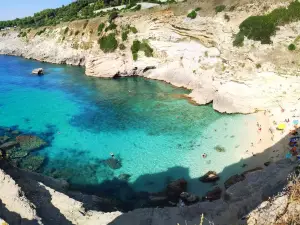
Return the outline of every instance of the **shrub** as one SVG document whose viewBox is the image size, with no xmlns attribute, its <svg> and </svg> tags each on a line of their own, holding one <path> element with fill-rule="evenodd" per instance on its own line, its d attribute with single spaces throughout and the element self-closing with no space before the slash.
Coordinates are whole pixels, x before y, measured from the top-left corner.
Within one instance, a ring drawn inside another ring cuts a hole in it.
<svg viewBox="0 0 300 225">
<path fill-rule="evenodd" d="M 197 15 L 196 11 L 194 10 L 190 12 L 187 16 L 188 18 L 195 19 Z"/>
<path fill-rule="evenodd" d="M 126 41 L 128 37 L 129 31 L 127 30 L 123 32 L 122 33 L 122 41 Z"/>
<path fill-rule="evenodd" d="M 110 23 L 108 27 L 105 28 L 105 32 L 109 31 L 110 30 L 115 30 L 117 27 L 117 25 L 112 22 L 113 23 Z"/>
<path fill-rule="evenodd" d="M 278 26 L 287 24 L 287 23 L 299 20 L 300 18 L 300 2 L 296 1 L 291 3 L 287 8 L 279 8 L 274 10 L 270 13 L 265 15 L 259 16 L 252 16 L 248 18 L 241 23 L 239 27 L 241 32 L 248 38 L 256 41 L 260 41 L 263 44 L 271 44 L 271 36 L 275 34 Z"/>
<path fill-rule="evenodd" d="M 111 13 L 110 13 L 109 17 L 108 21 L 109 19 L 109 22 L 111 22 L 118 17 L 118 12 L 114 11 Z"/>
<path fill-rule="evenodd" d="M 139 4 L 130 10 L 134 11 L 138 11 L 141 10 L 141 5 Z"/>
<path fill-rule="evenodd" d="M 134 40 L 132 45 L 131 48 L 132 54 L 137 53 L 138 53 L 138 52 L 140 49 L 141 42 L 138 40 Z"/>
<path fill-rule="evenodd" d="M 99 24 L 98 28 L 98 32 L 100 32 L 100 34 L 103 30 L 105 26 L 105 25 L 106 24 L 103 23 Z"/>
<path fill-rule="evenodd" d="M 75 36 L 77 36 L 80 32 L 78 29 L 75 33 Z"/>
<path fill-rule="evenodd" d="M 89 20 L 86 20 L 83 26 L 83 28 L 84 30 L 87 26 L 89 22 Z"/>
<path fill-rule="evenodd" d="M 126 48 L 124 44 L 122 42 L 119 46 L 120 51 L 121 50 L 125 50 Z"/>
<path fill-rule="evenodd" d="M 198 7 L 194 10 L 197 12 L 201 10 L 201 7 Z"/>
<path fill-rule="evenodd" d="M 88 32 L 91 34 L 93 34 L 93 29 L 92 29 Z"/>
<path fill-rule="evenodd" d="M 136 6 L 138 4 L 134 3 L 131 3 L 125 6 L 127 7 L 124 9 L 130 9 Z"/>
<path fill-rule="evenodd" d="M 226 14 L 225 13 L 224 18 L 228 23 L 230 21 L 230 17 Z"/>
<path fill-rule="evenodd" d="M 261 68 L 261 64 L 259 63 L 257 63 L 256 66 L 257 69 L 260 69 Z"/>
<path fill-rule="evenodd" d="M 135 34 L 139 32 L 138 31 L 135 27 L 130 27 L 131 32 Z"/>
<path fill-rule="evenodd" d="M 233 46 L 237 47 L 241 47 L 243 46 L 244 38 L 244 34 L 241 32 L 239 32 L 236 36 L 234 41 L 233 42 Z"/>
<path fill-rule="evenodd" d="M 138 57 L 138 54 L 136 53 L 131 54 L 133 55 L 133 60 L 136 61 L 137 61 Z"/>
<path fill-rule="evenodd" d="M 44 29 L 39 31 L 34 35 L 37 36 L 38 36 L 42 34 L 46 31 L 46 28 L 44 28 Z"/>
<path fill-rule="evenodd" d="M 296 48 L 295 44 L 291 43 L 293 44 L 291 44 L 288 46 L 288 50 L 292 51 L 296 50 Z"/>
<path fill-rule="evenodd" d="M 85 32 L 84 33 L 83 31 L 81 35 L 84 36 Z"/>
<path fill-rule="evenodd" d="M 144 42 L 140 45 L 140 50 L 144 51 L 146 57 L 152 57 L 153 55 L 153 50 L 146 41 L 142 41 Z"/>
<path fill-rule="evenodd" d="M 68 26 L 64 31 L 64 34 L 67 34 L 69 30 Z"/>
<path fill-rule="evenodd" d="M 219 5 L 215 7 L 215 12 L 218 13 L 224 11 L 226 7 L 225 5 Z"/>
<path fill-rule="evenodd" d="M 112 52 L 116 50 L 118 46 L 118 43 L 115 37 L 115 34 L 113 33 L 111 33 L 107 36 L 103 36 L 105 37 L 100 38 L 98 42 L 99 42 L 101 50 L 106 53 L 108 52 Z"/>
</svg>

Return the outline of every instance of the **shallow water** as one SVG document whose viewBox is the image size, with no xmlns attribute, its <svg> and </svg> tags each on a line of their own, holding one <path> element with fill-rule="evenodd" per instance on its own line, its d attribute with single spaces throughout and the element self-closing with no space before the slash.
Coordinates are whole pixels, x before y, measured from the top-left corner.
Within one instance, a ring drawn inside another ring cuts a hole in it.
<svg viewBox="0 0 300 225">
<path fill-rule="evenodd" d="M 130 183 L 135 190 L 158 191 L 162 189 L 168 180 L 183 177 L 189 181 L 189 190 L 200 195 L 212 187 L 209 185 L 203 185 L 196 179 L 211 169 L 220 172 L 227 166 L 240 160 L 240 155 L 236 152 L 244 150 L 239 148 L 248 132 L 245 123 L 254 121 L 253 116 L 231 115 L 223 115 L 214 111 L 210 105 L 204 106 L 194 106 L 181 96 L 189 91 L 177 88 L 162 82 L 136 77 L 115 79 L 104 79 L 85 77 L 83 68 L 37 62 L 16 57 L 0 56 L 0 126 L 17 126 L 21 131 L 39 134 L 49 142 L 49 146 L 37 152 L 47 157 L 47 162 L 43 169 L 43 173 L 57 177 L 61 177 L 66 179 L 75 186 L 79 186 L 87 188 L 100 184 L 105 180 L 111 180 L 123 173 L 131 174 Z M 102 161 L 109 158 L 112 151 L 122 162 L 122 168 L 115 170 L 111 169 Z M 45 68 L 46 75 L 39 77 L 30 74 L 32 69 L 39 67 Z M 226 153 L 221 153 L 214 150 L 215 145 L 221 145 L 226 148 Z M 208 157 L 203 160 L 202 153 L 207 153 Z"/>
</svg>

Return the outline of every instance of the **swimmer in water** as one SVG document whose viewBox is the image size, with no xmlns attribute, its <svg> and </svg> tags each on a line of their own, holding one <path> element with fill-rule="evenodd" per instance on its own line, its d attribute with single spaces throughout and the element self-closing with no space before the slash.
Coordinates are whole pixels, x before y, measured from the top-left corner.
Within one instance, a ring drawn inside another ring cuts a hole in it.
<svg viewBox="0 0 300 225">
<path fill-rule="evenodd" d="M 111 152 L 110 154 L 113 159 L 115 155 L 114 154 L 114 153 Z"/>
<path fill-rule="evenodd" d="M 207 154 L 205 153 L 201 156 L 204 158 L 208 157 L 207 156 Z"/>
</svg>

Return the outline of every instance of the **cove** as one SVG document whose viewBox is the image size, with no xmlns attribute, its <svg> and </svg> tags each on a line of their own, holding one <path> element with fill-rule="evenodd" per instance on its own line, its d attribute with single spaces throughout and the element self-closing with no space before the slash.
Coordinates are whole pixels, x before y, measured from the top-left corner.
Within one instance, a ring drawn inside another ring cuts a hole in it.
<svg viewBox="0 0 300 225">
<path fill-rule="evenodd" d="M 45 156 L 47 160 L 39 172 L 58 178 L 62 178 L 68 181 L 74 188 L 87 189 L 118 178 L 122 174 L 127 174 L 131 176 L 128 182 L 135 191 L 157 192 L 163 189 L 168 181 L 184 177 L 188 182 L 189 191 L 201 195 L 212 188 L 212 184 L 203 184 L 197 179 L 210 170 L 220 172 L 227 166 L 239 161 L 244 139 L 248 136 L 248 131 L 244 124 L 255 122 L 255 118 L 251 116 L 221 114 L 213 110 L 211 105 L 197 106 L 189 103 L 182 95 L 190 92 L 188 90 L 177 88 L 163 82 L 145 79 L 140 77 L 133 77 L 114 79 L 106 79 L 94 78 L 85 76 L 83 68 L 61 65 L 56 65 L 29 60 L 17 57 L 5 56 L 0 56 L 0 126 L 7 127 L 17 126 L 18 130 L 39 135 L 48 142 L 48 146 L 34 154 Z M 114 153 L 115 157 L 121 160 L 122 167 L 113 171 L 104 161 L 110 158 L 110 153 Z M 41 77 L 31 75 L 31 69 L 43 67 L 45 71 L 45 75 Z M 227 152 L 217 152 L 214 148 L 218 145 L 224 147 Z M 207 159 L 202 157 L 203 153 L 207 153 Z M 222 181 L 227 177 L 220 177 Z"/>
</svg>

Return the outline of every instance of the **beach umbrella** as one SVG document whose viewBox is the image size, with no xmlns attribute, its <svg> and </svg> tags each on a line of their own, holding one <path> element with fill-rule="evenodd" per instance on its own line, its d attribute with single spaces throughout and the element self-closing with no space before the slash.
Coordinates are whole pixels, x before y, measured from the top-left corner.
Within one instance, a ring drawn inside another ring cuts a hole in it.
<svg viewBox="0 0 300 225">
<path fill-rule="evenodd" d="M 293 120 L 293 124 L 296 125 L 298 125 L 299 121 L 297 120 Z"/>
<path fill-rule="evenodd" d="M 279 130 L 284 130 L 286 128 L 286 124 L 282 123 L 278 125 L 277 128 Z"/>
</svg>

